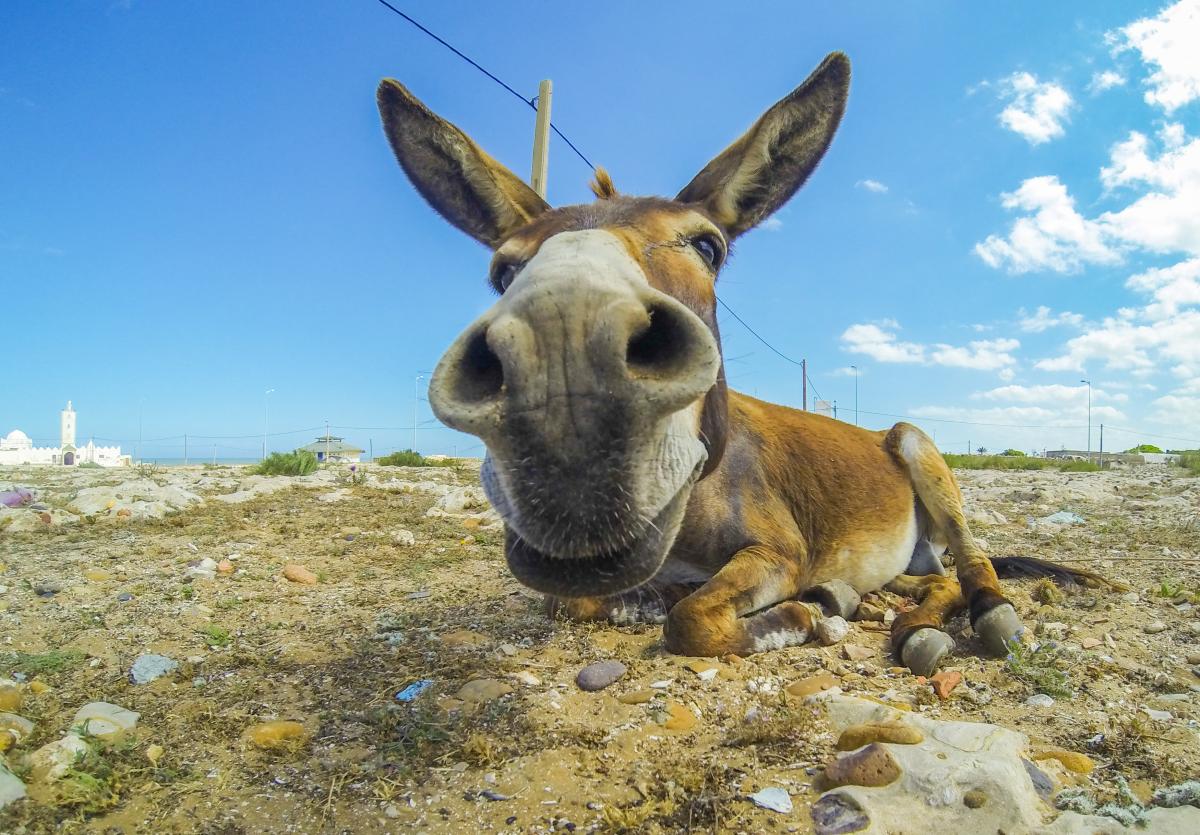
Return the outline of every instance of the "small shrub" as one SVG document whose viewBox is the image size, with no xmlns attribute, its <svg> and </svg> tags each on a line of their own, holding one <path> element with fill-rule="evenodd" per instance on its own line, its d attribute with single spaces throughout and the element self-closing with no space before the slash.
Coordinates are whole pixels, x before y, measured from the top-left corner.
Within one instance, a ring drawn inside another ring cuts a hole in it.
<svg viewBox="0 0 1200 835">
<path fill-rule="evenodd" d="M 1125 451 L 1130 454 L 1153 453 L 1162 453 L 1162 449 L 1152 444 L 1141 444 Z"/>
<path fill-rule="evenodd" d="M 1049 642 L 1040 644 L 1035 650 L 1027 647 L 1019 641 L 1009 641 L 1009 653 L 1006 660 L 1007 669 L 1013 676 L 1031 686 L 1035 692 L 1061 698 L 1069 698 L 1073 695 L 1068 676 L 1058 667 L 1062 660 L 1062 652 Z"/>
<path fill-rule="evenodd" d="M 1099 465 L 1088 461 L 1066 461 L 1058 468 L 1063 472 L 1098 472 L 1101 468 Z"/>
<path fill-rule="evenodd" d="M 374 463 L 387 466 L 426 467 L 455 467 L 458 459 L 449 458 L 432 460 L 413 450 L 406 449 L 394 452 L 386 456 L 376 459 Z"/>
<path fill-rule="evenodd" d="M 1000 454 L 1004 456 L 1019 457 L 1026 457 L 1026 455 L 1023 451 L 1013 448 L 1008 448 L 1004 452 Z"/>
<path fill-rule="evenodd" d="M 254 469 L 255 474 L 266 475 L 284 475 L 299 476 L 308 475 L 318 470 L 318 464 L 315 454 L 309 451 L 301 450 L 297 450 L 288 453 L 274 452 Z"/>
<path fill-rule="evenodd" d="M 1188 451 L 1182 451 L 1179 465 L 1190 472 L 1191 474 L 1200 476 L 1200 450 L 1192 450 Z"/>
</svg>

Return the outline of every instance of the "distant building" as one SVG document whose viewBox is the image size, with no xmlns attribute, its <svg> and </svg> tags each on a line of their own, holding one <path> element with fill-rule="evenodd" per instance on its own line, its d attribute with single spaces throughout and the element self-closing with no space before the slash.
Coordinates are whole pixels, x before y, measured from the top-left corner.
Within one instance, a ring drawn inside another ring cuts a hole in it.
<svg viewBox="0 0 1200 835">
<path fill-rule="evenodd" d="M 83 447 L 76 447 L 76 414 L 70 400 L 60 415 L 60 445 L 56 447 L 34 447 L 31 439 L 19 429 L 14 429 L 0 441 L 0 465 L 36 465 L 73 466 L 86 463 L 106 467 L 114 467 L 130 464 L 129 456 L 122 456 L 119 446 L 108 447 L 96 446 L 91 440 Z"/>
<path fill-rule="evenodd" d="M 343 438 L 327 435 L 316 438 L 316 441 L 300 448 L 302 450 L 314 453 L 320 463 L 358 463 L 363 450 L 346 443 Z"/>
<path fill-rule="evenodd" d="M 1118 453 L 1093 451 L 1060 449 L 1062 450 L 1047 450 L 1045 457 L 1052 459 L 1060 459 L 1084 461 L 1090 460 L 1094 463 L 1114 463 L 1128 465 L 1157 464 L 1177 464 L 1180 459 L 1180 455 L 1173 453 Z"/>
</svg>

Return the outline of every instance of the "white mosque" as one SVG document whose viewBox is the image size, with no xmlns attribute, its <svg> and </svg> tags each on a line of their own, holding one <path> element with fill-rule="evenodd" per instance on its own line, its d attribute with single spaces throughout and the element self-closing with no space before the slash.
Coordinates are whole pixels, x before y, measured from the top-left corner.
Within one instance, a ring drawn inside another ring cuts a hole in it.
<svg viewBox="0 0 1200 835">
<path fill-rule="evenodd" d="M 115 467 L 131 464 L 130 456 L 123 456 L 119 446 L 108 447 L 96 446 L 91 440 L 84 446 L 76 447 L 76 414 L 69 400 L 66 407 L 61 413 L 61 444 L 57 447 L 34 447 L 31 439 L 19 429 L 14 429 L 0 441 L 0 465 L 39 465 L 72 466 L 87 463 L 107 467 Z"/>
</svg>

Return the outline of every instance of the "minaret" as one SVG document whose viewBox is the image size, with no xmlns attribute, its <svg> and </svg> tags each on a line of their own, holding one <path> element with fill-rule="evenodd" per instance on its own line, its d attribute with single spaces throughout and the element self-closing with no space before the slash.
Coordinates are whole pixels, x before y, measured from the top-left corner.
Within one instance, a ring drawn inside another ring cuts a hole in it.
<svg viewBox="0 0 1200 835">
<path fill-rule="evenodd" d="M 76 438 L 76 414 L 73 409 L 71 401 L 69 400 L 67 406 L 61 413 L 61 444 L 64 448 L 68 446 L 74 447 Z"/>
</svg>

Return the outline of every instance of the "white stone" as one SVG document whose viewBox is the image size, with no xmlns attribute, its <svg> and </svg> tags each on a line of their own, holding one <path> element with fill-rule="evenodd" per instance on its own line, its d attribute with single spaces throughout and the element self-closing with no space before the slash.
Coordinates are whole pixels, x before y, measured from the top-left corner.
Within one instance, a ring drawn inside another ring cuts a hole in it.
<svg viewBox="0 0 1200 835">
<path fill-rule="evenodd" d="M 776 787 L 768 787 L 750 795 L 749 798 L 758 806 L 783 814 L 787 814 L 793 811 L 793 804 L 790 796 L 786 790 Z"/>
<path fill-rule="evenodd" d="M 838 643 L 848 635 L 850 627 L 846 620 L 839 615 L 819 620 L 815 628 L 816 636 L 821 644 L 827 646 Z"/>
<path fill-rule="evenodd" d="M 126 731 L 131 730 L 136 726 L 140 714 L 111 703 L 103 702 L 94 702 L 83 706 L 77 712 L 72 723 L 72 727 L 80 727 L 86 734 L 102 738 L 115 737 Z"/>
<path fill-rule="evenodd" d="M 398 529 L 393 534 L 393 539 L 396 544 L 405 547 L 413 546 L 416 542 L 415 536 L 410 530 L 404 529 Z"/>
<path fill-rule="evenodd" d="M 1049 707 L 1055 705 L 1055 700 L 1049 695 L 1039 693 L 1028 697 L 1024 702 L 1025 705 L 1033 707 Z"/>
<path fill-rule="evenodd" d="M 7 769 L 3 762 L 0 762 L 0 810 L 14 802 L 26 797 L 26 789 L 24 783 Z"/>
<path fill-rule="evenodd" d="M 31 780 L 42 782 L 50 782 L 60 779 L 89 749 L 87 743 L 75 733 L 69 733 L 61 739 L 48 743 L 37 750 L 29 757 Z"/>
</svg>

